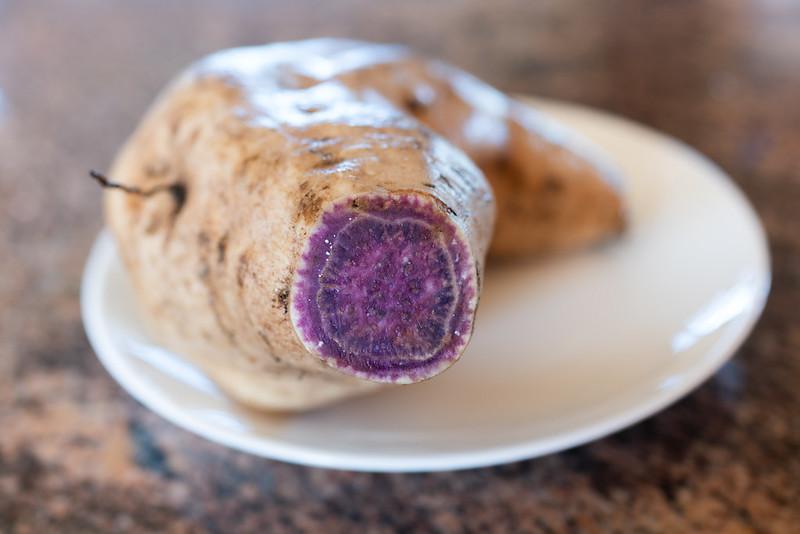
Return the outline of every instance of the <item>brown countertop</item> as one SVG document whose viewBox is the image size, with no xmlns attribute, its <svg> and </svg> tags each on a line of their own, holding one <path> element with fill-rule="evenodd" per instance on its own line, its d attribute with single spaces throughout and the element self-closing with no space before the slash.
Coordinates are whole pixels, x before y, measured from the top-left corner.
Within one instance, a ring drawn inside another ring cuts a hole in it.
<svg viewBox="0 0 800 534">
<path fill-rule="evenodd" d="M 800 521 L 800 93 L 800 3 L 793 0 L 637 1 L 582 2 L 578 0 L 437 2 L 430 0 L 382 3 L 365 0 L 268 2 L 0 1 L 0 355 L 0 531 L 36 532 L 139 531 L 441 531 L 796 532 Z M 567 452 L 500 467 L 451 473 L 404 475 L 363 474 L 298 467 L 231 451 L 176 428 L 137 404 L 101 368 L 87 342 L 79 315 L 78 291 L 83 262 L 101 223 L 99 193 L 85 174 L 90 167 L 106 168 L 113 154 L 164 81 L 193 58 L 220 47 L 319 35 L 342 35 L 405 42 L 459 64 L 505 90 L 551 96 L 604 108 L 661 129 L 700 149 L 729 172 L 754 203 L 768 230 L 774 262 L 774 288 L 762 320 L 736 357 L 696 392 L 655 417 L 603 440 Z"/>
</svg>

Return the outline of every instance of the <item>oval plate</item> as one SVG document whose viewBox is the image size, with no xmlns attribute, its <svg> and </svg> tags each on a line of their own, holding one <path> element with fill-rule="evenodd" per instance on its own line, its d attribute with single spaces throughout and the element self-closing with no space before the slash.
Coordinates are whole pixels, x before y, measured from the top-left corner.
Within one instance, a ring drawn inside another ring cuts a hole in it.
<svg viewBox="0 0 800 534">
<path fill-rule="evenodd" d="M 621 240 L 608 246 L 542 262 L 491 269 L 487 273 L 474 339 L 458 364 L 436 379 L 344 402 L 322 410 L 296 415 L 259 414 L 230 402 L 200 371 L 152 343 L 137 317 L 132 289 L 108 233 L 100 235 L 87 262 L 82 288 L 82 313 L 89 339 L 108 372 L 136 399 L 178 426 L 225 445 L 265 457 L 321 467 L 369 471 L 432 471 L 478 467 L 530 458 L 585 443 L 635 423 L 679 399 L 715 372 L 740 346 L 763 309 L 770 283 L 769 257 L 763 229 L 745 197 L 717 167 L 685 145 L 627 120 L 573 105 L 535 100 L 537 108 L 558 118 L 597 144 L 625 172 L 632 228 Z"/>
</svg>

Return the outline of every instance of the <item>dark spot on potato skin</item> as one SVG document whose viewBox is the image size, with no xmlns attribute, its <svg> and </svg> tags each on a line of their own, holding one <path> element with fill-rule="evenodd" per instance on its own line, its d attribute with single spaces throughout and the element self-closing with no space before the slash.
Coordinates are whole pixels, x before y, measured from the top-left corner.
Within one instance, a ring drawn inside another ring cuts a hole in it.
<svg viewBox="0 0 800 534">
<path fill-rule="evenodd" d="M 510 160 L 507 154 L 501 153 L 493 160 L 493 165 L 497 170 L 499 172 L 507 172 L 510 165 Z"/>
<path fill-rule="evenodd" d="M 228 239 L 228 233 L 226 232 L 223 236 L 217 243 L 217 261 L 220 265 L 225 262 L 227 249 Z"/>
<path fill-rule="evenodd" d="M 188 191 L 186 185 L 181 181 L 180 181 L 170 186 L 169 191 L 173 199 L 174 205 L 172 216 L 173 220 L 179 215 L 186 203 L 188 195 Z"/>
<path fill-rule="evenodd" d="M 433 189 L 437 189 L 436 188 L 435 184 L 431 183 L 423 183 L 422 185 L 429 188 Z"/>
<path fill-rule="evenodd" d="M 415 116 L 419 115 L 425 111 L 427 106 L 414 95 L 410 93 L 404 100 L 403 104 L 406 110 L 410 113 Z"/>
<path fill-rule="evenodd" d="M 298 206 L 298 216 L 303 218 L 304 221 L 308 223 L 313 222 L 317 217 L 322 207 L 322 200 L 312 191 L 306 191 L 301 197 Z"/>
<path fill-rule="evenodd" d="M 170 241 L 174 224 L 186 204 L 188 193 L 187 187 L 183 178 L 179 177 L 171 185 L 169 177 L 171 169 L 167 162 L 156 160 L 144 164 L 141 171 L 147 182 L 154 182 L 156 184 L 142 190 L 136 188 L 137 194 L 128 194 L 131 211 L 140 212 L 144 202 L 151 198 L 159 198 L 163 192 L 168 193 L 172 202 L 172 209 L 168 212 L 164 209 L 159 208 L 152 216 L 144 230 L 146 234 L 151 235 L 165 229 L 164 247 L 166 247 Z"/>
<path fill-rule="evenodd" d="M 456 211 L 444 202 L 438 198 L 436 197 L 432 197 L 436 203 L 439 207 L 441 209 L 447 213 L 455 217 L 459 217 Z"/>
<path fill-rule="evenodd" d="M 289 297 L 290 293 L 288 280 L 287 279 L 278 291 L 274 300 L 275 305 L 278 309 L 282 309 L 284 314 L 288 316 L 289 310 Z"/>
</svg>

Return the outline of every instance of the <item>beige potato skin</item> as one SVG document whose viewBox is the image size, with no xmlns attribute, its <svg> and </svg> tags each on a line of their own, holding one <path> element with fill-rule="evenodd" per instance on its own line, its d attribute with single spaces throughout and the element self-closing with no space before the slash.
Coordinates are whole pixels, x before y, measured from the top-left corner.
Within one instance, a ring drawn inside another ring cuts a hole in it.
<svg viewBox="0 0 800 534">
<path fill-rule="evenodd" d="M 625 227 L 625 213 L 619 173 L 578 135 L 524 103 L 509 98 L 468 73 L 450 65 L 416 56 L 406 46 L 382 45 L 339 39 L 318 39 L 281 45 L 298 49 L 315 60 L 285 64 L 285 76 L 294 78 L 296 83 L 314 84 L 327 79 L 339 80 L 366 99 L 388 101 L 407 112 L 460 148 L 481 168 L 491 185 L 496 198 L 498 215 L 489 254 L 494 258 L 509 259 L 577 248 L 618 235 Z"/>
<path fill-rule="evenodd" d="M 290 320 L 291 283 L 306 241 L 327 208 L 338 201 L 360 194 L 413 195 L 442 209 L 467 244 L 475 262 L 476 283 L 479 287 L 494 218 L 492 192 L 478 169 L 461 152 L 386 103 L 366 102 L 336 79 L 310 86 L 283 74 L 288 51 L 256 54 L 247 49 L 222 52 L 197 63 L 166 89 L 119 154 L 109 174 L 117 182 L 144 189 L 171 184 L 182 194 L 164 193 L 143 197 L 110 189 L 106 194 L 106 217 L 133 283 L 142 312 L 160 343 L 203 368 L 232 398 L 254 407 L 273 410 L 304 410 L 386 385 L 350 376 L 328 366 L 303 346 Z"/>
</svg>

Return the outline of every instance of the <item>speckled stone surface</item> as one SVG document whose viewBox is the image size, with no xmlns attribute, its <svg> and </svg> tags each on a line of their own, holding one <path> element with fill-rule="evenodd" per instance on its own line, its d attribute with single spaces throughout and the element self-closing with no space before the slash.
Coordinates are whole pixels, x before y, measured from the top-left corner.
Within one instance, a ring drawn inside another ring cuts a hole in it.
<svg viewBox="0 0 800 534">
<path fill-rule="evenodd" d="M 640 1 L 437 1 L 242 2 L 0 0 L 0 371 L 0 532 L 170 531 L 179 532 L 410 532 L 796 532 L 800 523 L 800 57 L 800 4 L 796 0 Z M 726 169 L 749 195 L 766 224 L 774 259 L 774 288 L 763 319 L 735 358 L 696 392 L 659 415 L 611 437 L 568 452 L 506 466 L 453 473 L 406 475 L 372 475 L 304 468 L 256 458 L 225 449 L 171 426 L 130 399 L 100 367 L 87 343 L 79 317 L 78 292 L 83 261 L 101 224 L 99 193 L 85 174 L 90 167 L 103 169 L 165 79 L 195 57 L 220 47 L 318 35 L 337 35 L 408 42 L 469 69 L 506 90 L 558 97 L 608 109 L 661 129 L 699 148 Z"/>
</svg>

